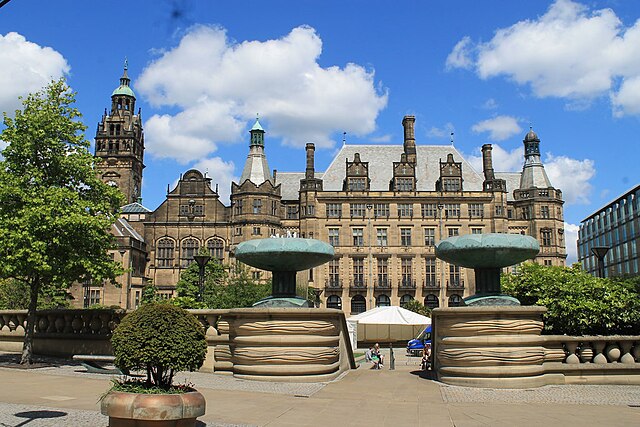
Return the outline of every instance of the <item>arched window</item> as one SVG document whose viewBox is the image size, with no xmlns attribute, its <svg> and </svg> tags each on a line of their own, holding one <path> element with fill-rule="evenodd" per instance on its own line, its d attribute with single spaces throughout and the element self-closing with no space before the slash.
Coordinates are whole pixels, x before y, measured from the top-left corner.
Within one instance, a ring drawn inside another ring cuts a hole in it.
<svg viewBox="0 0 640 427">
<path fill-rule="evenodd" d="M 400 300 L 400 306 L 403 307 L 409 302 L 413 300 L 414 299 L 412 295 L 408 294 L 406 294 L 402 296 Z"/>
<path fill-rule="evenodd" d="M 376 299 L 376 307 L 386 307 L 391 305 L 389 296 L 388 296 L 384 294 L 380 294 Z"/>
<path fill-rule="evenodd" d="M 351 302 L 351 312 L 352 314 L 356 314 L 361 313 L 366 311 L 366 303 L 365 298 L 361 295 L 356 295 L 352 297 Z"/>
<path fill-rule="evenodd" d="M 451 307 L 455 307 L 463 305 L 463 301 L 461 296 L 456 294 L 454 294 L 449 297 L 448 306 Z"/>
<path fill-rule="evenodd" d="M 158 240 L 156 247 L 157 247 L 156 256 L 156 263 L 157 267 L 173 267 L 174 261 L 174 240 L 167 238 L 162 238 Z"/>
<path fill-rule="evenodd" d="M 224 259 L 224 242 L 220 239 L 214 238 L 207 241 L 207 248 L 211 257 L 220 260 Z"/>
<path fill-rule="evenodd" d="M 187 238 L 182 241 L 181 260 L 181 266 L 186 269 L 194 260 L 193 256 L 197 254 L 199 247 L 199 243 L 197 239 L 191 238 Z"/>
<path fill-rule="evenodd" d="M 425 297 L 424 304 L 424 305 L 430 309 L 433 309 L 439 307 L 439 301 L 438 297 L 434 294 L 429 294 Z"/>
<path fill-rule="evenodd" d="M 327 298 L 327 308 L 339 309 L 340 311 L 342 308 L 342 302 L 340 297 L 336 295 L 332 295 Z"/>
</svg>

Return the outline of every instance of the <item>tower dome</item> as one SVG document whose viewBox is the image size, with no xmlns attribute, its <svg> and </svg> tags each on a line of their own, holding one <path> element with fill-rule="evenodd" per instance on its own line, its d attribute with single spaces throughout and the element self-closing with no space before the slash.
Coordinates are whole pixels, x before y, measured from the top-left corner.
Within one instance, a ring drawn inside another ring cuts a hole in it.
<svg viewBox="0 0 640 427">
<path fill-rule="evenodd" d="M 524 142 L 540 142 L 540 141 L 537 135 L 533 130 L 531 126 L 529 132 L 525 135 Z"/>
<path fill-rule="evenodd" d="M 112 96 L 129 96 L 135 98 L 135 94 L 129 85 L 130 83 L 130 79 L 127 72 L 128 68 L 128 61 L 125 59 L 123 75 L 120 79 L 120 85 L 112 92 Z"/>
</svg>

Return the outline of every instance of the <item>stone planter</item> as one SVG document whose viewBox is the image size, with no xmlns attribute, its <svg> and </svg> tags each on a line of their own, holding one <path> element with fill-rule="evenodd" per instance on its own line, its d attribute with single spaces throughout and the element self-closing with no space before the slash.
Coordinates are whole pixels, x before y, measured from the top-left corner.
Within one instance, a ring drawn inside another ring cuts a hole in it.
<svg viewBox="0 0 640 427">
<path fill-rule="evenodd" d="M 201 393 L 195 391 L 182 394 L 141 394 L 111 391 L 101 401 L 101 413 L 109 417 L 109 427 L 194 427 L 198 416 L 204 415 L 206 405 L 204 397 Z"/>
</svg>

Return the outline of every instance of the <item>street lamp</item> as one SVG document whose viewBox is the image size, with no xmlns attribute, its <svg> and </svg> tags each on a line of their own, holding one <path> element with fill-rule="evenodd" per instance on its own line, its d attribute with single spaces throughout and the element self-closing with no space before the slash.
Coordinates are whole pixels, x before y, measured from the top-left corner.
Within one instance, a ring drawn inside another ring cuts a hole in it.
<svg viewBox="0 0 640 427">
<path fill-rule="evenodd" d="M 598 261 L 598 272 L 597 276 L 601 278 L 605 278 L 605 268 L 604 259 L 606 255 L 609 250 L 609 247 L 603 246 L 597 246 L 591 248 L 591 252 L 595 255 Z"/>
<path fill-rule="evenodd" d="M 440 260 L 440 301 L 442 302 L 442 306 L 444 306 L 446 298 L 446 293 L 444 281 L 444 261 Z M 442 213 L 444 206 L 441 202 L 437 206 L 439 218 L 439 242 L 441 242 L 443 238 L 443 230 L 442 228 L 443 224 Z"/>
<path fill-rule="evenodd" d="M 370 309 L 373 308 L 372 303 L 373 288 L 372 271 L 372 255 L 371 218 L 371 211 L 374 205 L 370 204 L 366 204 L 367 213 L 368 219 L 368 279 L 369 283 L 367 291 L 369 295 L 369 305 Z M 368 289 L 371 288 L 371 291 Z"/>
<path fill-rule="evenodd" d="M 124 248 L 118 249 L 121 256 L 121 262 L 124 268 L 124 256 L 126 252 L 127 251 Z M 125 289 L 127 301 L 126 307 L 128 310 L 128 282 L 125 287 L 124 285 Z M 122 290 L 120 293 L 119 302 L 119 306 L 122 307 Z"/>
<path fill-rule="evenodd" d="M 204 285 L 204 277 L 206 264 L 210 261 L 211 257 L 210 255 L 194 255 L 193 258 L 197 263 L 199 267 L 199 288 L 197 299 L 198 303 L 203 301 Z"/>
</svg>

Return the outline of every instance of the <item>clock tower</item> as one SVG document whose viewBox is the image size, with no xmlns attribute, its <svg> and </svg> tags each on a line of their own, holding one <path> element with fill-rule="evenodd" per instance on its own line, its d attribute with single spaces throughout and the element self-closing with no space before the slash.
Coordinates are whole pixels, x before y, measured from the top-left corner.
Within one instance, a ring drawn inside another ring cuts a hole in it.
<svg viewBox="0 0 640 427">
<path fill-rule="evenodd" d="M 141 189 L 144 149 L 144 138 L 140 110 L 134 115 L 136 98 L 134 92 L 129 86 L 130 80 L 127 73 L 128 65 L 125 59 L 123 75 L 120 79 L 120 84 L 113 92 L 111 96 L 111 107 L 110 112 L 105 111 L 98 125 L 95 140 L 95 156 L 101 159 L 100 170 L 99 174 L 103 182 L 116 186 L 122 191 L 126 199 L 126 204 L 137 202 L 141 194 Z"/>
</svg>

